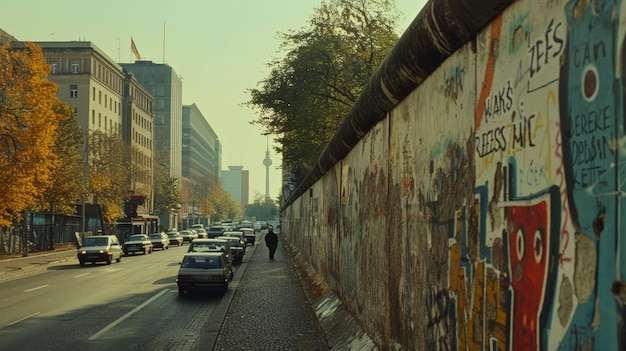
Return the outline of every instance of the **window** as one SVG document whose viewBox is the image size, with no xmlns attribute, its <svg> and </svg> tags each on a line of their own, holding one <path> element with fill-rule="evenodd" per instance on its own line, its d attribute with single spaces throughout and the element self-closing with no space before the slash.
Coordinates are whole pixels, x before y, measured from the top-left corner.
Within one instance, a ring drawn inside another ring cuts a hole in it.
<svg viewBox="0 0 626 351">
<path fill-rule="evenodd" d="M 79 64 L 77 63 L 72 63 L 71 68 L 71 72 L 74 73 L 79 73 Z"/>
<path fill-rule="evenodd" d="M 78 96 L 78 86 L 76 85 L 70 85 L 70 98 L 77 98 Z"/>
<path fill-rule="evenodd" d="M 51 72 L 52 74 L 56 74 L 58 70 L 58 67 L 56 63 L 53 63 L 49 66 L 51 66 Z"/>
</svg>

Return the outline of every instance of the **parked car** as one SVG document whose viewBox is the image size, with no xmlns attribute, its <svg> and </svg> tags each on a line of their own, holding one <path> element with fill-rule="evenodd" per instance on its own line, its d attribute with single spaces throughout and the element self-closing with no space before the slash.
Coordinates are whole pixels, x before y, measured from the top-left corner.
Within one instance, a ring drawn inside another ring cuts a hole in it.
<svg viewBox="0 0 626 351">
<path fill-rule="evenodd" d="M 90 262 L 94 264 L 97 262 L 106 262 L 106 264 L 111 264 L 112 260 L 119 262 L 121 261 L 122 251 L 122 247 L 116 235 L 100 235 L 98 236 L 92 236 L 84 238 L 81 246 L 77 252 L 77 257 L 81 266 L 85 265 L 86 262 Z"/>
<path fill-rule="evenodd" d="M 153 250 L 153 245 L 149 238 L 147 234 L 136 234 L 129 236 L 128 240 L 123 244 L 123 251 L 125 255 L 133 254 L 133 255 L 137 252 L 141 252 L 144 254 L 151 254 Z"/>
<path fill-rule="evenodd" d="M 239 238 L 242 246 L 245 254 L 245 252 L 247 248 L 247 240 L 243 232 L 241 231 L 226 231 L 221 235 L 224 236 L 233 236 Z"/>
<path fill-rule="evenodd" d="M 242 232 L 243 232 L 246 239 L 248 245 L 254 245 L 256 240 L 256 234 L 254 229 L 245 227 L 243 227 L 238 230 Z"/>
<path fill-rule="evenodd" d="M 220 236 L 224 233 L 225 230 L 224 229 L 221 225 L 216 225 L 218 226 L 214 226 L 210 227 L 208 231 L 207 230 L 208 238 L 214 238 Z"/>
<path fill-rule="evenodd" d="M 253 226 L 252 222 L 248 221 L 243 221 L 236 226 L 236 230 L 240 230 L 242 228 L 253 228 Z"/>
<path fill-rule="evenodd" d="M 198 238 L 208 238 L 208 234 L 206 230 L 203 228 L 199 228 L 193 228 L 197 233 L 198 234 Z"/>
<path fill-rule="evenodd" d="M 150 233 L 148 236 L 153 245 L 153 249 L 159 248 L 163 250 L 169 249 L 170 241 L 166 233 L 161 232 L 159 233 Z"/>
<path fill-rule="evenodd" d="M 255 222 L 253 225 L 253 230 L 254 228 L 255 232 L 260 232 L 262 229 L 262 223 L 260 222 Z"/>
<path fill-rule="evenodd" d="M 191 242 L 198 237 L 196 232 L 188 229 L 189 230 L 183 230 L 179 232 L 180 234 L 183 238 L 183 242 Z"/>
<path fill-rule="evenodd" d="M 229 279 L 232 279 L 234 275 L 233 266 L 233 261 L 234 261 L 230 246 L 230 242 L 226 240 L 222 239 L 214 238 L 209 239 L 197 239 L 192 242 L 189 247 L 187 252 L 224 252 L 226 257 L 227 264 L 228 264 L 231 275 Z"/>
<path fill-rule="evenodd" d="M 166 233 L 170 242 L 170 245 L 175 245 L 179 246 L 183 245 L 184 240 L 180 233 L 176 231 L 171 231 Z"/>
<path fill-rule="evenodd" d="M 245 253 L 244 247 L 243 247 L 239 238 L 232 236 L 221 236 L 216 238 L 226 240 L 230 241 L 229 242 L 234 264 L 241 264 L 243 260 Z"/>
<path fill-rule="evenodd" d="M 184 255 L 176 280 L 178 287 L 180 297 L 187 292 L 197 289 L 216 289 L 224 293 L 228 290 L 230 280 L 229 278 L 230 274 L 225 255 L 223 252 L 191 252 Z"/>
</svg>

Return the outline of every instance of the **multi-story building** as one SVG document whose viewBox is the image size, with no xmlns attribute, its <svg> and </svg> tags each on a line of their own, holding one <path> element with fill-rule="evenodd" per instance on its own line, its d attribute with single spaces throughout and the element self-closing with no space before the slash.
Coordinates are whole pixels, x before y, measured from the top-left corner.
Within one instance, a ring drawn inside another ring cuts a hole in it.
<svg viewBox="0 0 626 351">
<path fill-rule="evenodd" d="M 156 161 L 169 167 L 171 177 L 179 179 L 182 177 L 182 80 L 176 73 L 173 68 L 166 64 L 160 64 L 149 61 L 136 61 L 132 63 L 119 63 L 122 67 L 132 72 L 138 82 L 150 92 L 154 98 L 153 112 L 154 116 L 154 149 Z"/>
<path fill-rule="evenodd" d="M 220 180 L 224 190 L 229 193 L 230 193 L 233 199 L 241 204 L 242 208 L 249 204 L 249 200 L 248 196 L 249 190 L 249 170 L 243 170 L 243 166 L 228 166 L 228 170 L 222 170 Z"/>
<path fill-rule="evenodd" d="M 154 98 L 153 111 L 154 120 L 153 127 L 153 142 L 154 162 L 169 169 L 169 176 L 180 181 L 182 177 L 182 80 L 176 73 L 173 68 L 166 64 L 160 64 L 149 61 L 136 61 L 132 63 L 119 63 L 122 67 L 130 71 L 137 80 Z M 162 228 L 169 228 L 178 227 L 180 218 L 178 211 L 168 213 L 158 213 Z"/>
<path fill-rule="evenodd" d="M 154 160 L 153 134 L 154 128 L 153 114 L 152 113 L 154 100 L 151 94 L 138 82 L 130 71 L 124 69 L 125 75 L 122 114 L 123 118 L 122 131 L 123 138 L 132 148 L 132 156 L 130 174 L 131 181 L 130 188 L 137 202 L 141 201 L 145 204 L 137 209 L 139 215 L 145 216 L 152 214 L 154 194 L 153 182 Z M 147 206 L 148 202 L 152 206 Z"/>
<path fill-rule="evenodd" d="M 130 176 L 128 188 L 134 197 L 134 202 L 137 207 L 137 215 L 149 217 L 153 210 L 153 109 L 154 100 L 151 94 L 127 71 L 110 58 L 93 43 L 86 41 L 70 41 L 66 42 L 36 42 L 42 49 L 46 61 L 50 66 L 49 80 L 54 82 L 58 85 L 57 97 L 76 111 L 77 120 L 83 131 L 90 133 L 98 131 L 111 135 L 120 135 L 124 141 L 130 145 L 133 159 L 129 160 Z"/>
<path fill-rule="evenodd" d="M 183 119 L 182 130 L 182 177 L 197 183 L 202 183 L 207 178 L 214 183 L 218 181 L 220 162 L 220 143 L 217 135 L 199 109 L 196 104 L 183 106 L 182 115 Z"/>
</svg>

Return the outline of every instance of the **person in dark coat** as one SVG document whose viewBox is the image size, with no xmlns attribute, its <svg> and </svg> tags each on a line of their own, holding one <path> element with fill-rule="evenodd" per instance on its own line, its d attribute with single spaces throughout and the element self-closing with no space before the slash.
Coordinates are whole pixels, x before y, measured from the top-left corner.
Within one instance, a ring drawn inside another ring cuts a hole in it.
<svg viewBox="0 0 626 351">
<path fill-rule="evenodd" d="M 278 244 L 278 236 L 273 230 L 273 226 L 269 225 L 267 228 L 268 232 L 265 236 L 265 243 L 269 250 L 269 258 L 270 260 L 274 260 L 275 251 L 276 251 Z"/>
</svg>

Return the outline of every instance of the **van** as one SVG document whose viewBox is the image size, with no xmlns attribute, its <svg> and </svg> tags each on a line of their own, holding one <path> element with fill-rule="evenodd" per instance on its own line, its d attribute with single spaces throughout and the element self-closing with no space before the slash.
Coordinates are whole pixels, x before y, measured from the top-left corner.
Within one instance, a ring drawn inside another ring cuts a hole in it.
<svg viewBox="0 0 626 351">
<path fill-rule="evenodd" d="M 122 247 L 116 235 L 98 235 L 96 236 L 90 236 L 83 239 L 82 245 L 78 250 L 77 257 L 81 266 L 84 266 L 86 262 L 90 262 L 94 264 L 98 262 L 105 262 L 110 265 L 112 261 L 120 262 L 122 254 Z"/>
</svg>

